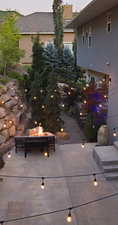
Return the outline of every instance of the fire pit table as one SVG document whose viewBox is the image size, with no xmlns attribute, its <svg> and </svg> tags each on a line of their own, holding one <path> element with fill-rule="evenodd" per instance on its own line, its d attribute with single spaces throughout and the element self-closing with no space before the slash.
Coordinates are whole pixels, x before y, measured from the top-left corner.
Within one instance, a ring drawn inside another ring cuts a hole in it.
<svg viewBox="0 0 118 225">
<path fill-rule="evenodd" d="M 17 153 L 20 149 L 24 151 L 24 154 L 25 158 L 26 158 L 29 151 L 34 149 L 38 149 L 42 152 L 43 152 L 45 156 L 49 157 L 49 153 L 51 150 L 55 151 L 55 135 L 49 132 L 40 132 L 42 133 L 37 132 L 37 130 L 34 128 L 34 129 L 31 130 L 29 132 L 29 136 L 15 136 L 15 152 Z M 35 129 L 35 133 L 34 130 Z"/>
</svg>

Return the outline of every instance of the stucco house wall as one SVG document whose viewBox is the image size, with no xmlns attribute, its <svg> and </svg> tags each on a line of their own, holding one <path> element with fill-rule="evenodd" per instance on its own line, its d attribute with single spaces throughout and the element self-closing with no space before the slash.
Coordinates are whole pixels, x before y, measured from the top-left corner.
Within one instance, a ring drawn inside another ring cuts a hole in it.
<svg viewBox="0 0 118 225">
<path fill-rule="evenodd" d="M 94 71 L 97 74 L 101 73 L 109 75 L 111 79 L 111 83 L 109 87 L 108 113 L 108 120 L 107 118 L 108 125 L 110 129 L 111 139 L 112 140 L 118 139 L 118 136 L 114 138 L 113 137 L 112 132 L 113 134 L 113 127 L 114 129 L 115 127 L 118 132 L 118 5 L 117 1 L 115 7 L 111 8 L 103 13 L 100 14 L 93 18 L 90 21 L 88 16 L 88 22 L 79 24 L 75 26 L 76 28 L 77 50 L 77 61 L 78 65 L 88 70 Z M 88 40 L 85 34 L 85 43 L 83 46 L 83 30 L 87 31 L 89 34 L 89 28 L 91 31 L 92 43 L 91 47 L 88 47 Z M 111 32 L 107 32 L 106 26 L 107 22 L 107 16 L 110 15 L 111 19 Z M 98 1 L 100 5 L 102 5 L 102 1 Z M 104 8 L 104 0 L 103 1 L 103 6 Z M 97 9 L 95 8 L 95 9 L 97 13 Z M 79 16 L 83 19 L 83 17 Z M 87 13 L 87 8 L 86 11 Z"/>
</svg>

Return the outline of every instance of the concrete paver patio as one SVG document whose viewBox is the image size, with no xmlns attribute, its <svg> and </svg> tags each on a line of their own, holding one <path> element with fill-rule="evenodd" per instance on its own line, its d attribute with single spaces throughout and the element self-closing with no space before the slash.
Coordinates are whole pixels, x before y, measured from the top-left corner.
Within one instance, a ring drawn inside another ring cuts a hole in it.
<svg viewBox="0 0 118 225">
<path fill-rule="evenodd" d="M 4 178 L 2 183 L 0 181 L 0 219 L 9 219 L 26 216 L 47 212 L 70 207 L 79 204 L 98 198 L 111 193 L 118 192 L 118 182 L 116 181 L 109 182 L 105 180 L 103 174 L 96 177 L 99 181 L 99 185 L 96 187 L 93 186 L 93 177 L 70 178 L 46 180 L 45 183 L 45 188 L 43 191 L 40 187 L 42 181 L 38 179 L 24 179 Z M 94 144 L 88 143 L 86 144 L 84 149 L 81 148 L 81 144 L 79 144 L 83 137 L 75 122 L 71 117 L 70 122 L 66 120 L 66 128 L 70 133 L 70 138 L 67 142 L 63 141 L 60 142 L 61 145 L 56 145 L 56 152 L 51 154 L 49 158 L 46 158 L 39 153 L 31 152 L 25 160 L 23 152 L 19 152 L 17 154 L 13 151 L 11 160 L 5 156 L 5 167 L 0 172 L 0 174 L 28 176 L 58 176 L 91 173 L 99 170 L 92 156 L 92 152 Z M 73 218 L 72 225 L 118 225 L 118 215 L 117 211 L 118 205 L 118 197 L 115 197 L 76 209 L 72 211 Z M 66 217 L 68 212 L 62 212 L 49 215 L 14 222 L 4 223 L 11 225 L 67 225 Z M 66 117 L 67 120 L 70 119 Z"/>
<path fill-rule="evenodd" d="M 32 180 L 8 178 L 4 178 L 3 182 L 0 182 L 0 218 L 13 218 L 26 216 L 55 210 L 70 207 L 69 206 L 83 203 L 117 191 L 118 186 L 118 182 L 109 182 L 104 179 L 103 174 L 98 176 L 99 183 L 98 187 L 94 187 L 92 181 L 92 177 L 71 178 L 58 180 L 54 179 L 45 181 L 46 185 L 45 190 L 41 190 L 40 185 L 40 180 L 30 179 Z M 85 149 L 82 149 L 80 144 L 70 144 L 58 146 L 57 151 L 48 158 L 46 158 L 38 153 L 30 153 L 26 160 L 22 152 L 16 154 L 13 152 L 11 160 L 6 158 L 5 167 L 0 172 L 0 174 L 31 176 L 55 176 L 79 174 L 92 172 L 99 170 L 96 164 L 93 160 L 92 155 L 93 144 L 86 143 Z M 113 225 L 117 225 L 118 216 L 117 212 L 118 202 L 118 198 L 111 198 L 73 211 L 73 220 L 72 225 L 98 225 L 102 224 Z M 64 225 L 68 224 L 66 221 L 66 216 L 67 212 L 50 215 L 30 219 L 9 223 L 7 224 L 26 225 Z"/>
</svg>

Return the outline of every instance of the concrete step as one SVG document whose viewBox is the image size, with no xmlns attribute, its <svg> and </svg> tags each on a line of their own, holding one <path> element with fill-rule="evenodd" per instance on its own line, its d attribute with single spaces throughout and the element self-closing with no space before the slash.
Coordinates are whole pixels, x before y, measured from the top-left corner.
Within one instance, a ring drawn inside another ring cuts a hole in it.
<svg viewBox="0 0 118 225">
<path fill-rule="evenodd" d="M 99 165 L 103 166 L 104 165 L 118 165 L 118 152 L 115 148 L 114 146 L 95 146 L 93 152 L 93 156 Z"/>
<path fill-rule="evenodd" d="M 113 173 L 109 173 L 105 174 L 106 181 L 107 180 L 118 180 L 118 172 L 111 172 Z"/>
<path fill-rule="evenodd" d="M 105 173 L 116 172 L 118 172 L 118 165 L 103 165 L 103 169 Z"/>
<path fill-rule="evenodd" d="M 115 141 L 113 144 L 113 145 L 117 151 L 118 149 L 118 141 Z"/>
</svg>

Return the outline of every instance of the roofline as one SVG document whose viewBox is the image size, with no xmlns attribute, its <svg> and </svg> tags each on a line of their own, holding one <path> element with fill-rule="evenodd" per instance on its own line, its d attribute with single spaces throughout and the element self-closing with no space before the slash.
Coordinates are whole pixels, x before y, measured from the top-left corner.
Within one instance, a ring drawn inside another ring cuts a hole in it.
<svg viewBox="0 0 118 225">
<path fill-rule="evenodd" d="M 54 32 L 20 32 L 21 35 L 25 35 L 25 34 L 29 35 L 38 34 L 45 34 L 43 35 L 50 34 L 54 34 Z M 74 33 L 74 30 L 72 29 L 67 29 L 69 30 L 64 30 L 64 33 L 71 33 L 69 32 Z"/>
<path fill-rule="evenodd" d="M 107 11 L 116 6 L 117 4 L 118 6 L 118 1 L 116 0 L 93 0 L 88 4 L 87 5 L 87 6 L 81 10 L 77 16 L 65 27 L 68 28 L 75 28 L 84 24 L 88 22 L 98 16 L 106 11 Z"/>
</svg>

